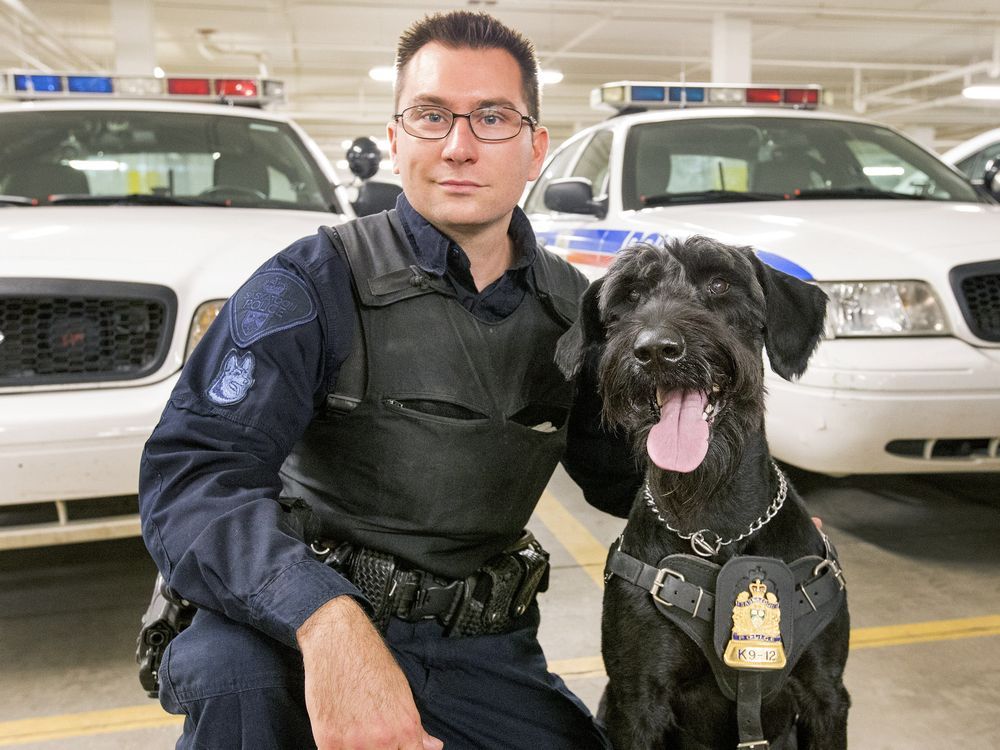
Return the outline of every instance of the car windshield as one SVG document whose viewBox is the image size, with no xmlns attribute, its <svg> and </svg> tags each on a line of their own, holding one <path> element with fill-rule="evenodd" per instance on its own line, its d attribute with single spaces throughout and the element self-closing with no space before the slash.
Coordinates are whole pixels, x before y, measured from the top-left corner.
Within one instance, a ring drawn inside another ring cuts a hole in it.
<svg viewBox="0 0 1000 750">
<path fill-rule="evenodd" d="M 0 116 L 0 194 L 10 206 L 19 201 L 81 205 L 124 203 L 143 205 L 205 205 L 326 211 L 338 211 L 332 188 L 294 130 L 285 123 L 239 116 L 155 111 L 67 110 L 59 111 L 8 112 Z"/>
<path fill-rule="evenodd" d="M 702 118 L 638 124 L 631 128 L 626 141 L 622 188 L 623 208 L 637 210 L 656 206 L 741 200 L 844 199 L 900 199 L 953 201 L 982 201 L 973 187 L 930 154 L 886 127 L 854 122 L 790 117 L 748 117 L 744 118 Z"/>
</svg>

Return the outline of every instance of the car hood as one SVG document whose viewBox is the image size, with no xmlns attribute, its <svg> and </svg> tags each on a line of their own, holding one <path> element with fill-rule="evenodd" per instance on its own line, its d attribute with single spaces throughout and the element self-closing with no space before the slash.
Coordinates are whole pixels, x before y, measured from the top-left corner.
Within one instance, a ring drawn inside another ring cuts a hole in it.
<svg viewBox="0 0 1000 750">
<path fill-rule="evenodd" d="M 163 284 L 176 290 L 197 286 L 210 295 L 229 296 L 261 263 L 302 236 L 314 233 L 320 225 L 340 223 L 341 218 L 337 214 L 308 211 L 200 207 L 88 206 L 14 207 L 0 209 L 0 277 L 54 277 Z"/>
<path fill-rule="evenodd" d="M 913 278 L 921 270 L 934 277 L 959 264 L 1000 258 L 1000 206 L 952 202 L 885 200 L 805 200 L 676 206 L 628 212 L 636 224 L 666 237 L 702 234 L 732 244 L 752 246 L 755 250 L 785 258 L 806 271 L 795 275 L 820 279 L 899 279 L 905 268 L 904 277 Z"/>
</svg>

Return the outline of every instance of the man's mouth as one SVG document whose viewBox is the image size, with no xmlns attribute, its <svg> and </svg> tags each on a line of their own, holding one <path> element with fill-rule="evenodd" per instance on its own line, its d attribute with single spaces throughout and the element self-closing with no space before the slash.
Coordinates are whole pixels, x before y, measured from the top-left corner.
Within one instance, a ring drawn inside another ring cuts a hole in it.
<svg viewBox="0 0 1000 750">
<path fill-rule="evenodd" d="M 648 433 L 646 447 L 651 461 L 660 468 L 667 471 L 690 472 L 699 466 L 707 454 L 710 437 L 710 430 L 722 406 L 721 387 L 714 383 L 709 390 L 656 388 L 655 403 L 650 405 L 657 421 Z"/>
</svg>

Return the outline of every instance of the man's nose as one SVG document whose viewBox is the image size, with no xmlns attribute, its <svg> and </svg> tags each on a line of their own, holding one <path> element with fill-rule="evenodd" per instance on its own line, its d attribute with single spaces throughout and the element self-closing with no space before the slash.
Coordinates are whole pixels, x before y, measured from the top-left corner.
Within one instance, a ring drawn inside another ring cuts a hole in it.
<svg viewBox="0 0 1000 750">
<path fill-rule="evenodd" d="M 468 161 L 475 157 L 478 141 L 472 131 L 470 120 L 465 117 L 456 117 L 451 130 L 444 140 L 443 156 L 447 159 L 463 161 Z"/>
</svg>

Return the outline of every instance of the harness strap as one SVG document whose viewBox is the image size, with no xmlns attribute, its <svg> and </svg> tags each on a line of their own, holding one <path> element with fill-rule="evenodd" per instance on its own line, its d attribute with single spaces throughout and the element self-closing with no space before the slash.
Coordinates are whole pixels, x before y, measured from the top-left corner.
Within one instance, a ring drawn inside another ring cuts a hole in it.
<svg viewBox="0 0 1000 750">
<path fill-rule="evenodd" d="M 670 567 L 653 567 L 623 552 L 619 548 L 613 552 L 609 559 L 606 575 L 614 574 L 647 591 L 660 603 L 666 606 L 679 608 L 692 616 L 710 623 L 714 621 L 715 595 L 703 586 L 688 581 L 686 576 L 678 570 Z M 706 569 L 706 573 L 711 577 L 710 585 L 714 590 L 714 580 L 720 569 L 718 565 L 705 561 L 700 561 Z M 695 562 L 691 557 L 684 555 L 688 562 Z M 666 562 L 672 558 L 665 558 Z M 679 558 L 683 556 L 671 556 Z"/>
<path fill-rule="evenodd" d="M 767 750 L 769 744 L 763 737 L 763 731 L 760 716 L 762 696 L 761 673 L 752 671 L 740 671 L 737 679 L 738 683 L 737 694 L 737 723 L 740 742 L 737 746 L 737 750 Z"/>
<path fill-rule="evenodd" d="M 614 574 L 647 591 L 662 604 L 680 609 L 695 617 L 709 622 L 713 621 L 715 604 L 714 579 L 720 569 L 718 565 L 686 555 L 672 555 L 661 560 L 660 567 L 649 565 L 617 548 L 611 552 L 605 572 L 607 578 Z M 842 570 L 837 559 L 808 556 L 799 559 L 789 565 L 795 578 L 797 596 L 793 605 L 794 618 L 818 611 L 831 600 L 839 596 L 846 586 Z M 709 582 L 698 585 L 687 580 L 686 576 L 670 565 L 671 561 L 685 562 L 687 567 L 696 560 L 702 563 L 706 570 L 714 574 Z"/>
</svg>

